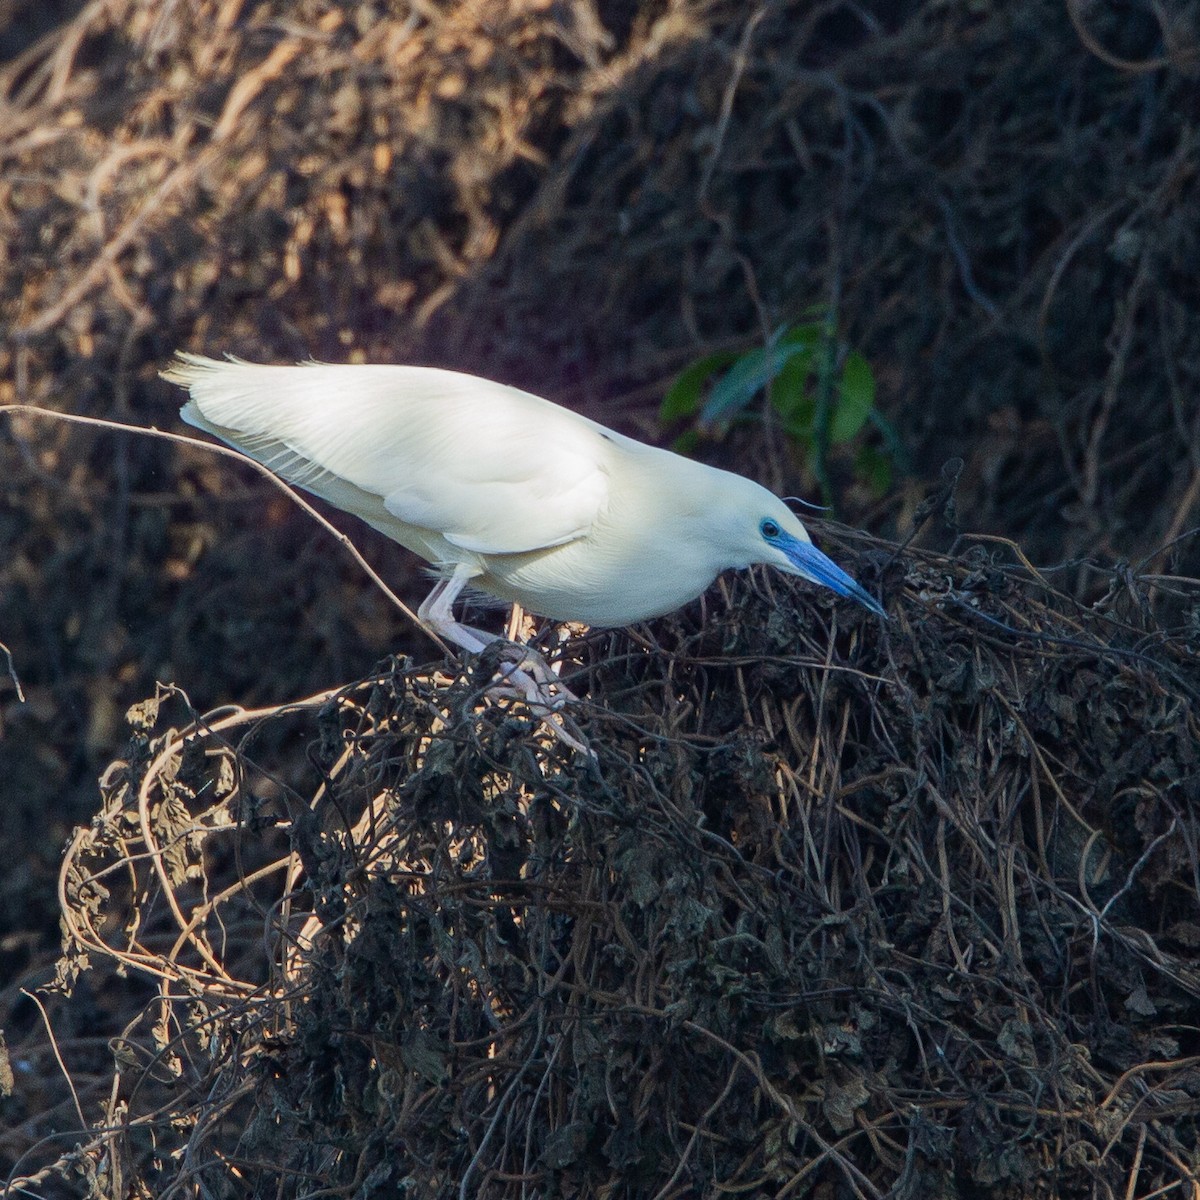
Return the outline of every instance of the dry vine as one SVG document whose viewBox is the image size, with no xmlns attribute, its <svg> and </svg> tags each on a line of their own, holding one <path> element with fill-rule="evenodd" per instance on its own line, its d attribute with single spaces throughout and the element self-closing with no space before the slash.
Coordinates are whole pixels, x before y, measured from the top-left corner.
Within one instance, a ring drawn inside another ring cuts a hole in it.
<svg viewBox="0 0 1200 1200">
<path fill-rule="evenodd" d="M 877 574 L 896 618 L 885 627 L 861 612 L 802 597 L 767 574 L 733 582 L 721 602 L 631 635 L 593 635 L 564 648 L 571 686 L 591 697 L 581 717 L 595 760 L 548 738 L 521 708 L 484 700 L 490 667 L 447 677 L 393 659 L 366 680 L 274 710 L 197 715 L 171 690 L 134 709 L 130 752 L 104 776 L 104 810 L 72 840 L 61 879 L 67 938 L 61 983 L 113 965 L 153 983 L 153 996 L 122 1032 L 107 1106 L 92 1135 L 53 1169 L 84 1174 L 99 1197 L 120 1181 L 144 1195 L 546 1196 L 847 1195 L 1195 1196 L 1200 1110 L 1200 1027 L 1197 670 L 1194 646 L 1154 619 L 1136 580 L 1098 610 L 1083 610 L 981 544 L 958 563 L 924 552 L 897 562 L 883 544 L 861 541 L 860 574 Z"/>
</svg>

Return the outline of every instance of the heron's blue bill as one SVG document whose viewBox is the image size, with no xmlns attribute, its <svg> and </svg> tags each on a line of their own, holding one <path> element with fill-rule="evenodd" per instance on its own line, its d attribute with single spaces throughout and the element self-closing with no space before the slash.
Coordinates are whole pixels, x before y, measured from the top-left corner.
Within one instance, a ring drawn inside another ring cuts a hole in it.
<svg viewBox="0 0 1200 1200">
<path fill-rule="evenodd" d="M 887 614 L 881 605 L 845 571 L 812 544 L 784 534 L 774 542 L 786 555 L 801 575 L 812 582 L 828 587 L 836 593 L 855 600 L 872 612 L 885 618 Z"/>
</svg>

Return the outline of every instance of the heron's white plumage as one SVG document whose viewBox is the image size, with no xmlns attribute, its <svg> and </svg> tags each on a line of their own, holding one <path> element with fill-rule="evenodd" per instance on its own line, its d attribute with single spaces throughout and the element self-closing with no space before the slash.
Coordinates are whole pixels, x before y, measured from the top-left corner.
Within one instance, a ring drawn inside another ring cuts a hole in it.
<svg viewBox="0 0 1200 1200">
<path fill-rule="evenodd" d="M 812 545 L 803 526 L 782 501 L 749 479 L 635 441 L 544 399 L 498 383 L 449 371 L 423 367 L 307 364 L 281 367 L 183 354 L 164 375 L 190 391 L 183 418 L 248 454 L 286 479 L 349 511 L 442 569 L 448 577 L 421 610 L 437 631 L 467 649 L 477 649 L 492 636 L 457 624 L 448 606 L 468 583 L 548 618 L 619 627 L 671 611 L 700 594 L 722 570 L 763 562 L 826 585 L 880 613 L 880 605 Z"/>
</svg>

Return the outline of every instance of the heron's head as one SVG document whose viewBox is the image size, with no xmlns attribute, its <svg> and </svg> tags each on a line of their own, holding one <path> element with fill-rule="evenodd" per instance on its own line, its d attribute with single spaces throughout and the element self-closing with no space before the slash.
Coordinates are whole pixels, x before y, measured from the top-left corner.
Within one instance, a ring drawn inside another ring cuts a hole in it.
<svg viewBox="0 0 1200 1200">
<path fill-rule="evenodd" d="M 755 562 L 768 564 L 787 574 L 799 576 L 813 583 L 827 587 L 839 595 L 851 598 L 878 615 L 887 616 L 883 607 L 846 572 L 812 544 L 809 534 L 796 516 L 779 498 L 755 483 L 743 490 L 736 503 L 737 543 L 745 558 L 744 566 Z"/>
</svg>

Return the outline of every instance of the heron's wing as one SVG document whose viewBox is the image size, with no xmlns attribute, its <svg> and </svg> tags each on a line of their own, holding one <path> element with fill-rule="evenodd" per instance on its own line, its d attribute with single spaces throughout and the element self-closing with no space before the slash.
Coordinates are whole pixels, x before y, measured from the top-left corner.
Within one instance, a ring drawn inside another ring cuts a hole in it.
<svg viewBox="0 0 1200 1200">
<path fill-rule="evenodd" d="M 437 478 L 415 479 L 384 497 L 385 508 L 402 522 L 439 533 L 454 546 L 481 554 L 513 554 L 554 547 L 587 536 L 607 498 L 607 478 L 587 456 L 566 452 L 559 446 L 552 451 L 544 446 L 528 448 L 528 452 L 490 451 L 495 457 L 475 459 L 468 475 L 462 462 Z"/>
<path fill-rule="evenodd" d="M 243 450 L 281 476 L 386 529 L 394 522 L 440 535 L 452 545 L 477 554 L 521 553 L 561 545 L 587 535 L 608 501 L 607 457 L 617 445 L 602 427 L 537 397 L 487 380 L 429 368 L 372 366 L 340 367 L 310 364 L 301 369 L 183 357 L 167 376 L 189 387 L 192 399 L 183 411 L 184 418 Z"/>
</svg>

